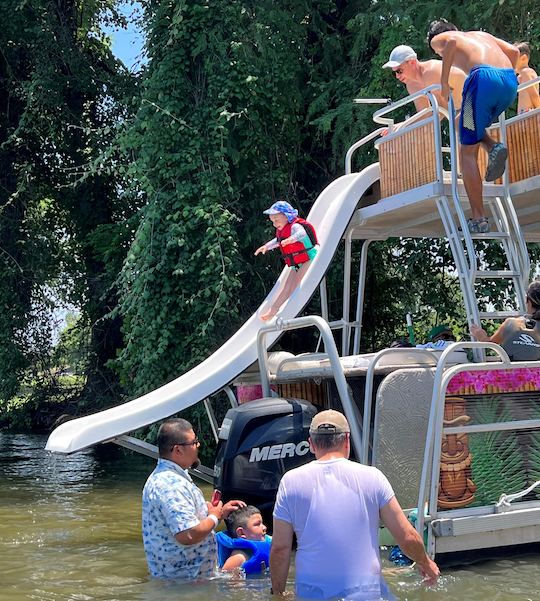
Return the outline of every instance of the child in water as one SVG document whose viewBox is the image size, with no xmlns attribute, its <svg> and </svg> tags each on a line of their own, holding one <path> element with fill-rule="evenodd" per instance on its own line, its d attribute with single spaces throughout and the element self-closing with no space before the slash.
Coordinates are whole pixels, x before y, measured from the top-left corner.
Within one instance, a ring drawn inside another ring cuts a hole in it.
<svg viewBox="0 0 540 601">
<path fill-rule="evenodd" d="M 250 504 L 230 514 L 226 521 L 229 533 L 217 532 L 216 537 L 218 545 L 218 558 L 220 567 L 225 571 L 230 571 L 241 567 L 247 574 L 264 572 L 269 565 L 269 557 L 271 542 L 271 537 L 266 534 L 267 529 L 264 523 L 259 509 Z"/>
<path fill-rule="evenodd" d="M 269 250 L 280 248 L 285 262 L 291 269 L 281 290 L 271 305 L 269 309 L 260 315 L 261 320 L 266 321 L 275 316 L 281 306 L 291 295 L 300 283 L 309 266 L 310 262 L 315 256 L 317 252 L 317 239 L 313 226 L 304 220 L 298 217 L 298 211 L 285 201 L 277 201 L 270 208 L 264 211 L 269 217 L 276 229 L 276 237 L 257 249 L 254 254 L 264 254 Z"/>
</svg>

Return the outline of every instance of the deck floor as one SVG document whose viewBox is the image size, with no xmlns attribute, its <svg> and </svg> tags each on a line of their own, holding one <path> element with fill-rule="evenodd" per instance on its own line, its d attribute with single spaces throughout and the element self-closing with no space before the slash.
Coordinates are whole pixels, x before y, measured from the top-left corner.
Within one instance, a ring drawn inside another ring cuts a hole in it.
<svg viewBox="0 0 540 601">
<path fill-rule="evenodd" d="M 354 239 L 399 237 L 444 237 L 445 233 L 436 204 L 437 198 L 442 194 L 451 197 L 451 186 L 448 174 L 443 185 L 434 182 L 382 200 L 359 209 L 353 218 L 352 224 L 356 227 L 353 234 Z M 540 242 L 540 175 L 509 186 L 512 199 L 527 242 Z M 489 206 L 489 200 L 504 195 L 504 186 L 485 182 L 484 187 L 484 203 Z M 467 217 L 469 213 L 469 202 L 462 181 L 458 180 L 459 194 Z"/>
</svg>

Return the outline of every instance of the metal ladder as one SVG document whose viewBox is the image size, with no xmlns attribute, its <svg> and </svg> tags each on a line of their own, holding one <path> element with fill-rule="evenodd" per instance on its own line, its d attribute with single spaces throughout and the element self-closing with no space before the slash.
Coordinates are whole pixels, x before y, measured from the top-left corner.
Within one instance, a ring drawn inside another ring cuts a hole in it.
<svg viewBox="0 0 540 601">
<path fill-rule="evenodd" d="M 443 194 L 437 200 L 437 205 L 449 242 L 459 277 L 469 324 L 473 323 L 480 324 L 482 319 L 500 320 L 525 313 L 525 294 L 530 272 L 530 260 L 526 245 L 510 194 L 507 171 L 503 177 L 504 195 L 484 198 L 484 203 L 490 212 L 490 221 L 495 230 L 485 234 L 473 234 L 469 232 L 457 181 L 458 173 L 457 147 L 455 125 L 455 109 L 450 95 L 449 112 L 451 175 L 451 198 Z M 480 310 L 480 305 L 487 301 L 477 296 L 477 285 L 481 282 L 506 280 L 512 298 L 506 298 L 507 304 L 512 300 L 514 309 L 496 308 L 492 310 Z M 481 262 L 475 247 L 475 241 L 495 241 L 499 242 L 508 267 L 504 269 L 490 268 L 484 256 Z M 505 144 L 504 113 L 500 119 L 502 140 Z"/>
</svg>

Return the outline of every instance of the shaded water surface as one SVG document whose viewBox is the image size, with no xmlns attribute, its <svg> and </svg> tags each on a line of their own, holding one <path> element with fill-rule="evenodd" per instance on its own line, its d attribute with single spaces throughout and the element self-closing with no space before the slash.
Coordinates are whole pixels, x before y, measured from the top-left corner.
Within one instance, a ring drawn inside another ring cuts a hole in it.
<svg viewBox="0 0 540 601">
<path fill-rule="evenodd" d="M 254 601 L 269 600 L 269 578 L 234 582 L 224 577 L 200 584 L 159 583 L 148 578 L 140 533 L 141 489 L 154 464 L 152 460 L 115 449 L 90 450 L 70 456 L 53 456 L 43 450 L 46 438 L 42 436 L 0 434 L 0 601 L 170 601 Z M 433 589 L 424 589 L 414 571 L 389 569 L 385 577 L 399 600 L 408 601 L 447 600 L 494 601 L 540 600 L 540 550 L 536 553 L 488 561 L 464 568 L 444 570 L 439 584 Z"/>
</svg>

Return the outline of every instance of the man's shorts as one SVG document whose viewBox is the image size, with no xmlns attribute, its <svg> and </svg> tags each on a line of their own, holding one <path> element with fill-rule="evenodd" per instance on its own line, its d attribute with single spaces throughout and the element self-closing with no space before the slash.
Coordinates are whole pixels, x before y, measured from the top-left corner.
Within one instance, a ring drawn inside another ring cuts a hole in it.
<svg viewBox="0 0 540 601">
<path fill-rule="evenodd" d="M 513 103 L 517 94 L 517 77 L 513 69 L 505 69 L 493 67 L 486 65 L 474 66 L 464 83 L 459 130 L 461 143 L 465 145 L 475 145 L 483 138 L 486 128 L 498 119 L 499 115 Z"/>
</svg>

